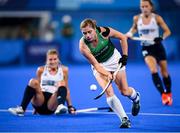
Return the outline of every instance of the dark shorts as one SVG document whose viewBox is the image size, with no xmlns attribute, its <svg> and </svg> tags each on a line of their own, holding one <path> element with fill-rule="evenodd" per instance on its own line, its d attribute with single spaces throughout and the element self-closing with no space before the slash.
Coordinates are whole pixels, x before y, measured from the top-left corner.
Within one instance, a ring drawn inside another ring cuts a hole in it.
<svg viewBox="0 0 180 133">
<path fill-rule="evenodd" d="M 38 106 L 36 106 L 32 104 L 32 105 L 37 113 L 43 115 L 49 115 L 54 113 L 54 111 L 49 110 L 47 106 L 47 103 L 50 98 L 52 95 L 52 93 L 47 92 L 43 92 L 43 93 L 45 100 L 43 104 L 44 105 Z"/>
<path fill-rule="evenodd" d="M 142 54 L 144 58 L 149 55 L 153 56 L 157 61 L 158 62 L 162 60 L 167 60 L 167 58 L 165 50 L 162 44 L 153 44 L 155 45 L 146 46 L 142 46 Z"/>
</svg>

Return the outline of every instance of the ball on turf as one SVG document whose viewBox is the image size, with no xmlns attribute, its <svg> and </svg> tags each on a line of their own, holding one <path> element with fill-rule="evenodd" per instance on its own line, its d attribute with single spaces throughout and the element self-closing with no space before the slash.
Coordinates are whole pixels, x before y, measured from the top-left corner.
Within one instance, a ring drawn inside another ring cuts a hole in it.
<svg viewBox="0 0 180 133">
<path fill-rule="evenodd" d="M 91 84 L 93 85 L 90 85 L 90 90 L 94 91 L 97 90 L 97 86 L 95 84 Z"/>
</svg>

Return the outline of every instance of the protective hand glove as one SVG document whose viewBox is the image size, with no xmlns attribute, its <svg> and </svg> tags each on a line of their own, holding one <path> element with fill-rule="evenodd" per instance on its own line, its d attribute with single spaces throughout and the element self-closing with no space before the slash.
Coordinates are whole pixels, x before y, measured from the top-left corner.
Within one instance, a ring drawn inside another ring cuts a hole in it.
<svg viewBox="0 0 180 133">
<path fill-rule="evenodd" d="M 70 105 L 69 107 L 68 105 L 68 112 L 71 114 L 75 114 L 76 112 L 76 108 L 74 106 Z"/>
<path fill-rule="evenodd" d="M 119 61 L 118 63 L 120 63 L 118 64 L 122 63 L 121 69 L 123 66 L 126 66 L 128 57 L 127 55 L 122 55 L 122 56 Z"/>
<path fill-rule="evenodd" d="M 154 41 L 156 44 L 160 44 L 162 42 L 163 38 L 161 37 L 156 37 L 155 39 L 154 37 Z"/>
</svg>

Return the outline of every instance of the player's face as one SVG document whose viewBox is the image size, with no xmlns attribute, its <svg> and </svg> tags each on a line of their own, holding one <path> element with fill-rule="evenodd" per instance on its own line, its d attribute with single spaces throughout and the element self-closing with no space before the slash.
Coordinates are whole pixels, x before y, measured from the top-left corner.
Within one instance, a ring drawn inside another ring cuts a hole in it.
<svg viewBox="0 0 180 133">
<path fill-rule="evenodd" d="M 141 11 L 144 15 L 149 15 L 151 13 L 152 9 L 152 7 L 148 1 L 144 1 L 140 3 L 140 7 Z"/>
<path fill-rule="evenodd" d="M 50 54 L 52 55 L 48 55 L 47 58 L 47 65 L 52 68 L 56 68 L 58 66 L 59 62 L 58 56 L 55 54 Z"/>
<path fill-rule="evenodd" d="M 97 38 L 95 38 L 96 36 L 96 30 L 92 28 L 92 27 L 88 25 L 89 26 L 85 26 L 87 27 L 81 29 L 82 33 L 84 37 L 87 41 L 91 42 Z"/>
</svg>

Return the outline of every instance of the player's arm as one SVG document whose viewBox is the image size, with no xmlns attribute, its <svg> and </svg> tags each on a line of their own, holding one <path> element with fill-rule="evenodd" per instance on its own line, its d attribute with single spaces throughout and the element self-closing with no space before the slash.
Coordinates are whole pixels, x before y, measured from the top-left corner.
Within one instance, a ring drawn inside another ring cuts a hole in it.
<svg viewBox="0 0 180 133">
<path fill-rule="evenodd" d="M 63 74 L 64 74 L 64 78 L 65 86 L 67 90 L 66 102 L 68 107 L 69 113 L 74 114 L 76 110 L 74 106 L 73 107 L 70 95 L 70 90 L 68 84 L 68 74 L 69 76 L 68 71 L 69 73 L 68 67 L 64 66 L 62 66 Z"/>
<path fill-rule="evenodd" d="M 41 66 L 39 68 L 38 66 L 36 73 L 36 77 L 40 84 L 41 78 L 41 76 L 44 70 L 44 68 L 45 67 Z"/>
<path fill-rule="evenodd" d="M 170 37 L 171 32 L 169 28 L 161 16 L 157 15 L 156 14 L 156 18 L 158 25 L 163 29 L 164 33 L 163 31 L 163 37 L 162 38 L 164 39 L 168 37 L 169 35 Z"/>
<path fill-rule="evenodd" d="M 137 27 L 138 15 L 137 15 L 133 17 L 133 23 L 130 29 L 126 34 L 126 37 L 133 37 L 133 36 L 137 31 Z"/>
<path fill-rule="evenodd" d="M 112 74 L 104 69 L 98 62 L 95 58 L 91 53 L 89 49 L 84 43 L 82 39 L 81 39 L 79 43 L 79 48 L 81 53 L 86 57 L 90 64 L 92 64 L 97 71 L 98 72 L 103 75 L 108 77 L 108 79 L 112 79 Z"/>
<path fill-rule="evenodd" d="M 118 31 L 112 28 L 110 28 L 109 38 L 110 37 L 111 37 L 119 39 L 120 41 L 121 46 L 123 54 L 122 52 L 122 54 L 127 56 L 128 54 L 128 50 L 127 39 L 125 35 Z"/>
<path fill-rule="evenodd" d="M 62 66 L 64 77 L 65 86 L 67 89 L 67 95 L 66 99 L 67 103 L 68 106 L 72 105 L 71 99 L 70 96 L 70 90 L 68 84 L 68 67 L 64 66 Z"/>
</svg>

